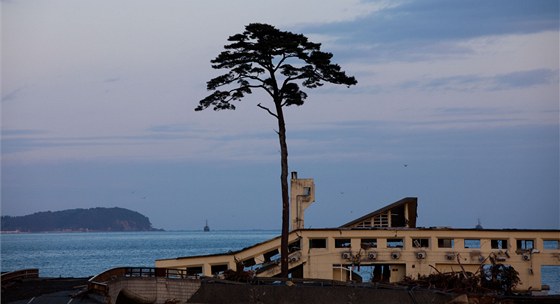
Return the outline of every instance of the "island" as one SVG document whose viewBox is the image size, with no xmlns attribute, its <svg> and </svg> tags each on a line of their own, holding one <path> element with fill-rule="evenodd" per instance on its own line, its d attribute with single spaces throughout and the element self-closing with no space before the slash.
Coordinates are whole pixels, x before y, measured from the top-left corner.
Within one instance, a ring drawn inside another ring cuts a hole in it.
<svg viewBox="0 0 560 304">
<path fill-rule="evenodd" d="M 116 231 L 160 231 L 162 230 L 153 228 L 149 218 L 135 211 L 117 207 L 111 208 L 104 208 L 99 207 L 87 209 L 73 209 L 58 211 L 52 211 L 40 212 L 23 216 L 1 216 L 1 230 L 3 233 L 10 232 L 89 232 L 97 231 L 101 232 Z"/>
</svg>

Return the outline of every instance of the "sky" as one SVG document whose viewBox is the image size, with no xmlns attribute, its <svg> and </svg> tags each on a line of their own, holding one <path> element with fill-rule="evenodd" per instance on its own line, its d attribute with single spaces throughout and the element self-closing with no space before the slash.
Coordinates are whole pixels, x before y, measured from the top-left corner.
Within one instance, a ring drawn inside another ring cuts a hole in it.
<svg viewBox="0 0 560 304">
<path fill-rule="evenodd" d="M 193 111 L 200 100 L 208 95 L 205 82 L 226 72 L 212 69 L 210 61 L 221 52 L 229 36 L 242 32 L 248 23 L 268 23 L 288 32 L 300 33 L 321 44 L 321 49 L 334 54 L 333 61 L 359 82 L 351 87 L 328 85 L 309 91 L 305 105 L 285 108 L 290 171 L 315 180 L 317 201 L 306 210 L 306 228 L 336 227 L 405 197 L 418 197 L 418 226 L 472 228 L 480 221 L 484 228 L 560 229 L 559 164 L 559 2 L 551 0 L 441 1 L 331 1 L 195 0 L 189 1 L 99 0 L 1 0 L 1 214 L 15 216 L 74 208 L 123 207 L 148 215 L 154 227 L 168 230 L 202 229 L 207 219 L 212 229 L 281 229 L 280 158 L 275 119 L 256 105 L 272 102 L 258 91 L 239 102 L 235 111 Z"/>
</svg>

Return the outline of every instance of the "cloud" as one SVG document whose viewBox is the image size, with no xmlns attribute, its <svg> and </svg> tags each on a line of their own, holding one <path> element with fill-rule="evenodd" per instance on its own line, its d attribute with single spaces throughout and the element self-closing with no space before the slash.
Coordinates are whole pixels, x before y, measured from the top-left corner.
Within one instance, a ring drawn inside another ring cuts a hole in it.
<svg viewBox="0 0 560 304">
<path fill-rule="evenodd" d="M 557 1 L 535 1 L 529 2 L 521 0 L 483 1 L 448 1 L 435 0 L 431 1 L 410 1 L 375 12 L 365 17 L 356 20 L 309 27 L 308 29 L 338 35 L 343 41 L 366 41 L 372 43 L 389 43 L 407 41 L 413 42 L 470 39 L 482 36 L 488 36 L 510 34 L 526 34 L 558 29 L 558 11 L 559 5 Z"/>
<path fill-rule="evenodd" d="M 141 140 L 145 138 L 137 137 L 116 136 L 108 137 L 70 137 L 28 136 L 13 136 L 15 135 L 37 135 L 46 134 L 46 132 L 24 133 L 9 131 L 5 133 L 12 135 L 12 136 L 2 138 L 2 154 L 5 156 L 9 154 L 16 153 L 42 150 L 55 148 L 88 147 L 82 152 L 85 152 L 93 146 L 122 146 L 134 144 L 134 141 Z"/>
<path fill-rule="evenodd" d="M 120 77 L 111 77 L 104 79 L 103 82 L 106 83 L 111 83 L 116 82 L 120 80 Z"/>
<path fill-rule="evenodd" d="M 469 75 L 459 75 L 417 80 L 404 82 L 396 87 L 398 89 L 406 89 L 439 90 L 463 91 L 474 90 L 482 91 L 495 90 L 522 89 L 542 85 L 550 85 L 558 82 L 558 74 L 559 70 L 545 69 L 535 69 L 526 71 L 518 71 L 510 73 L 491 76 Z"/>
<path fill-rule="evenodd" d="M 543 69 L 534 69 L 536 70 L 523 71 L 519 71 L 506 74 L 498 75 L 492 79 L 495 85 L 495 89 L 523 88 L 554 83 L 558 83 L 559 79 L 559 70 Z"/>
<path fill-rule="evenodd" d="M 160 134 L 174 134 L 187 132 L 192 130 L 191 126 L 186 124 L 169 124 L 167 125 L 158 125 L 150 127 L 146 130 L 149 132 Z"/>
<path fill-rule="evenodd" d="M 402 1 L 399 5 L 389 6 L 356 20 L 312 25 L 300 28 L 304 32 L 335 37 L 337 55 L 347 57 L 362 57 L 375 53 L 375 60 L 385 60 L 389 58 L 408 61 L 422 59 L 429 55 L 439 54 L 468 53 L 470 49 L 454 45 L 457 41 L 489 36 L 537 33 L 547 31 L 557 31 L 559 26 L 559 5 L 557 1 L 527 1 L 519 0 L 483 1 L 449 1 L 434 0 L 430 1 Z"/>
<path fill-rule="evenodd" d="M 3 130 L 1 142 L 2 150 L 2 157 L 5 163 L 24 161 L 48 161 L 64 159 L 66 161 L 83 161 L 101 159 L 158 160 L 208 161 L 217 159 L 225 161 L 230 160 L 239 160 L 255 162 L 269 161 L 277 158 L 277 137 L 273 132 L 255 128 L 248 130 L 237 129 L 221 130 L 217 127 L 202 127 L 190 124 L 170 124 L 153 126 L 138 134 L 131 134 L 100 136 L 72 136 L 54 135 L 46 131 L 28 130 Z"/>
<path fill-rule="evenodd" d="M 484 77 L 473 75 L 458 75 L 454 76 L 441 77 L 428 79 L 423 79 L 407 81 L 401 84 L 396 86 L 396 89 L 405 89 L 444 90 L 460 90 L 458 91 L 470 90 L 478 86 L 483 83 Z"/>
<path fill-rule="evenodd" d="M 45 134 L 46 132 L 41 130 L 21 129 L 6 129 L 2 128 L 1 133 L 1 151 L 2 157 L 8 154 L 22 152 L 32 150 L 41 145 L 37 143 L 36 138 Z"/>
<path fill-rule="evenodd" d="M 3 102 L 1 103 L 12 101 L 18 98 L 18 97 L 27 87 L 25 86 L 15 89 L 8 92 L 4 95 L 2 95 L 1 101 Z"/>
<path fill-rule="evenodd" d="M 1 131 L 2 137 L 15 136 L 29 135 L 33 135 L 44 134 L 45 132 L 40 130 L 20 129 L 2 129 Z"/>
</svg>

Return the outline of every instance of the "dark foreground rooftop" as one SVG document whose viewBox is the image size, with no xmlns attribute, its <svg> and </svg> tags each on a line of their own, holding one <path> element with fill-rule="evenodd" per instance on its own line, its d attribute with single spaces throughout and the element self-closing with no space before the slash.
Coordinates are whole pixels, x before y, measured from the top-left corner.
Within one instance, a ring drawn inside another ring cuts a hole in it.
<svg viewBox="0 0 560 304">
<path fill-rule="evenodd" d="M 74 297 L 82 291 L 87 290 L 87 283 L 89 278 L 26 278 L 8 282 L 2 284 L 1 303 L 26 304 L 30 302 L 34 304 L 67 303 L 71 302 L 77 304 L 104 303 L 102 298 L 96 297 Z"/>
<path fill-rule="evenodd" d="M 203 280 L 201 287 L 187 303 L 312 303 L 449 303 L 454 300 L 461 300 L 457 296 L 432 290 L 414 290 L 390 287 L 366 288 L 355 286 L 326 286 L 311 284 L 307 286 L 287 284 L 260 285 L 237 283 L 215 280 Z M 2 285 L 2 303 L 19 304 L 71 304 L 105 304 L 107 299 L 94 293 L 87 293 L 87 278 L 34 278 L 14 281 Z M 478 303 L 559 303 L 560 297 L 505 297 L 501 298 L 487 297 L 478 298 Z M 128 298 L 123 303 L 135 303 Z"/>
</svg>

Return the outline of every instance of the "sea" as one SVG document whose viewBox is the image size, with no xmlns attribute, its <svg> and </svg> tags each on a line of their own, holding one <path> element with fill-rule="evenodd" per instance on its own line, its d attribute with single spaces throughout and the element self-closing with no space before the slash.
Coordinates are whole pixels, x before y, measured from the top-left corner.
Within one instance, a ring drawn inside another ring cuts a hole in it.
<svg viewBox="0 0 560 304">
<path fill-rule="evenodd" d="M 143 232 L 85 232 L 63 233 L 28 233 L 0 234 L 1 260 L 1 271 L 6 272 L 30 268 L 38 268 L 41 277 L 89 277 L 115 267 L 155 267 L 155 260 L 195 255 L 215 254 L 238 250 L 271 239 L 280 235 L 280 231 L 272 230 L 230 230 L 226 231 L 165 231 Z M 549 294 L 560 294 L 560 266 L 542 266 L 542 283 L 550 286 Z"/>
<path fill-rule="evenodd" d="M 112 268 L 119 267 L 155 267 L 155 260 L 195 255 L 201 255 L 221 253 L 238 250 L 275 237 L 280 236 L 280 231 L 252 230 L 235 231 L 164 231 L 142 232 L 81 232 L 59 233 L 27 233 L 1 234 L 1 271 L 5 272 L 28 268 L 38 268 L 41 277 L 86 277 L 95 275 Z"/>
</svg>

